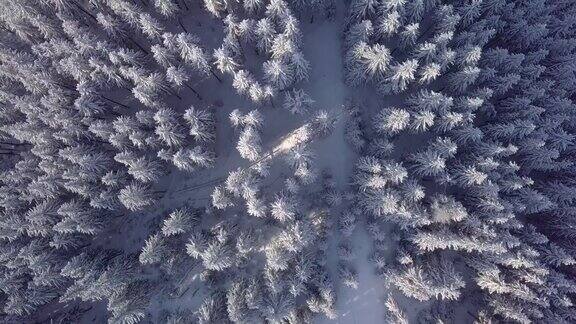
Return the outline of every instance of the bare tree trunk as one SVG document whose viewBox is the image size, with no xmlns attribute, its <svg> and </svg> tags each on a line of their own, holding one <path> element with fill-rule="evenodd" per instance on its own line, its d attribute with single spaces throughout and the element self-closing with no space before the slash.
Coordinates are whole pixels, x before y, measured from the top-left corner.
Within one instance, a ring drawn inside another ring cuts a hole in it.
<svg viewBox="0 0 576 324">
<path fill-rule="evenodd" d="M 92 19 L 97 22 L 97 21 L 96 17 L 89 12 L 82 6 L 75 1 L 71 2 L 81 11 Z"/>
<path fill-rule="evenodd" d="M 195 93 L 198 98 L 198 99 L 203 100 L 203 99 L 197 91 L 192 87 L 186 83 L 184 83 L 186 87 L 190 89 L 191 91 Z"/>
<path fill-rule="evenodd" d="M 107 97 L 101 94 L 100 96 L 104 99 L 115 104 L 123 107 L 129 109 L 134 110 L 131 107 L 114 100 Z"/>
<path fill-rule="evenodd" d="M 216 74 L 212 69 L 211 67 L 210 70 L 210 71 L 215 78 L 221 83 L 222 83 L 222 81 Z"/>
<path fill-rule="evenodd" d="M 149 54 L 149 52 L 135 40 L 132 37 L 128 36 L 125 38 L 129 40 L 135 45 L 143 52 L 147 55 Z"/>
<path fill-rule="evenodd" d="M 182 4 L 183 3 L 186 10 L 187 11 L 189 11 L 190 10 L 186 2 L 186 0 L 182 0 Z"/>
<path fill-rule="evenodd" d="M 178 23 L 180 26 L 184 31 L 184 32 L 188 33 L 188 31 L 183 24 L 180 18 L 177 18 Z"/>
<path fill-rule="evenodd" d="M 175 92 L 171 90 L 167 90 L 168 93 L 175 96 L 179 99 L 182 100 L 182 97 L 180 96 Z"/>
</svg>

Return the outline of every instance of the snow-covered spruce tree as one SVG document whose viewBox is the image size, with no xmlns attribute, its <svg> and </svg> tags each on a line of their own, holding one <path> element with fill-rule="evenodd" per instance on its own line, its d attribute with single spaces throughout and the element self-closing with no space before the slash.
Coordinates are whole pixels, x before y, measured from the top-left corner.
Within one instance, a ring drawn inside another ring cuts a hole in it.
<svg viewBox="0 0 576 324">
<path fill-rule="evenodd" d="M 399 306 L 396 301 L 391 297 L 393 296 L 388 296 L 386 300 L 385 307 L 386 305 L 386 318 L 390 323 L 399 324 L 405 324 L 409 323 L 405 313 Z"/>
<path fill-rule="evenodd" d="M 246 159 L 253 162 L 257 161 L 261 156 L 262 152 L 261 137 L 261 129 L 263 122 L 263 118 L 261 114 L 258 110 L 253 110 L 243 115 L 238 109 L 234 109 L 229 116 L 229 119 L 233 127 L 240 127 L 240 132 L 238 142 L 236 147 L 242 158 Z"/>
<path fill-rule="evenodd" d="M 198 221 L 197 212 L 192 210 L 188 207 L 183 207 L 172 212 L 167 219 L 165 219 L 163 223 L 162 230 L 163 235 L 167 236 L 176 235 L 180 234 L 185 233 L 192 229 Z"/>
</svg>

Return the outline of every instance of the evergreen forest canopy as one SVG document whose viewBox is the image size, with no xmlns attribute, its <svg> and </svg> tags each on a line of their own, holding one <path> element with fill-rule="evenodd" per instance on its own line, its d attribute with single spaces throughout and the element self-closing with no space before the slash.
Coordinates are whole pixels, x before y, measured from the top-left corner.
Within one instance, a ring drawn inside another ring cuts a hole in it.
<svg viewBox="0 0 576 324">
<path fill-rule="evenodd" d="M 0 0 L 0 323 L 80 323 L 89 321 L 116 323 L 307 323 L 334 320 L 350 323 L 348 296 L 363 294 L 365 286 L 376 289 L 375 307 L 383 312 L 378 323 L 575 323 L 576 315 L 576 2 L 569 0 Z M 326 96 L 336 101 L 345 96 L 337 106 L 324 106 Z M 365 239 L 370 243 L 368 255 L 362 254 Z"/>
</svg>

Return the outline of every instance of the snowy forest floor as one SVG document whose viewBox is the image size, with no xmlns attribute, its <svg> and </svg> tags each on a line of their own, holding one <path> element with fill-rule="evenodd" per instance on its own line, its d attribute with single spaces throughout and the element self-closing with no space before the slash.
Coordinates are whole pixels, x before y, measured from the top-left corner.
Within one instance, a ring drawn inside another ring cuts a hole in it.
<svg viewBox="0 0 576 324">
<path fill-rule="evenodd" d="M 348 89 L 343 82 L 343 72 L 340 39 L 341 18 L 344 11 L 340 7 L 334 21 L 327 21 L 311 24 L 305 23 L 303 27 L 304 39 L 304 53 L 311 63 L 312 68 L 310 81 L 307 90 L 315 101 L 317 108 L 341 112 L 346 98 L 349 94 Z M 353 289 L 342 286 L 337 287 L 338 300 L 337 304 L 338 318 L 333 321 L 323 316 L 317 317 L 317 323 L 381 323 L 384 317 L 383 298 L 385 294 L 384 288 L 374 273 L 373 266 L 368 261 L 371 246 L 371 242 L 363 224 L 358 224 L 353 239 L 353 247 L 356 253 L 355 267 L 358 272 L 358 289 Z M 316 145 L 315 149 L 319 168 L 331 170 L 340 190 L 346 190 L 356 156 L 344 139 L 345 115 L 339 118 L 336 128 L 330 137 L 320 141 Z M 335 265 L 330 269 L 336 269 Z"/>
</svg>

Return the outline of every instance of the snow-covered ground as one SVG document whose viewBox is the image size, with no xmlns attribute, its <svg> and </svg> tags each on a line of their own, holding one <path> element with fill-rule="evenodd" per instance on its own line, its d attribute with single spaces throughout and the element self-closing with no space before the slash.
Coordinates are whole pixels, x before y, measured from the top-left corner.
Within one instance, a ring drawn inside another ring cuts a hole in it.
<svg viewBox="0 0 576 324">
<path fill-rule="evenodd" d="M 340 39 L 340 31 L 343 12 L 343 8 L 339 7 L 334 21 L 323 21 L 312 24 L 304 23 L 302 27 L 304 35 L 304 53 L 311 63 L 312 69 L 309 84 L 305 88 L 316 102 L 314 107 L 330 111 L 339 117 L 335 130 L 329 137 L 318 141 L 313 145 L 317 158 L 317 167 L 330 170 L 340 190 L 346 190 L 356 156 L 344 139 L 344 129 L 346 117 L 343 107 L 346 98 L 350 95 L 343 81 L 343 72 Z M 375 276 L 373 266 L 368 259 L 372 244 L 363 224 L 358 224 L 356 231 L 353 235 L 353 246 L 357 256 L 354 265 L 358 273 L 359 284 L 357 289 L 352 289 L 341 285 L 337 286 L 337 306 L 338 318 L 333 321 L 321 315 L 317 317 L 317 324 L 330 323 L 356 323 L 361 324 L 382 323 L 384 319 L 383 297 L 387 294 L 380 279 Z"/>
<path fill-rule="evenodd" d="M 325 21 L 312 24 L 303 23 L 304 41 L 304 54 L 310 61 L 312 68 L 310 79 L 305 89 L 315 101 L 316 110 L 326 110 L 339 117 L 333 133 L 313 146 L 316 154 L 319 169 L 326 168 L 331 170 L 338 184 L 342 187 L 347 183 L 354 160 L 354 153 L 344 140 L 344 127 L 346 118 L 343 106 L 348 90 L 344 84 L 340 48 L 339 18 L 334 21 Z"/>
<path fill-rule="evenodd" d="M 331 320 L 322 316 L 317 319 L 316 324 L 330 324 L 334 323 L 347 324 L 363 324 L 384 323 L 384 301 L 387 293 L 382 282 L 374 273 L 374 269 L 373 264 L 368 261 L 372 243 L 362 224 L 358 224 L 356 231 L 353 236 L 353 241 L 356 257 L 354 265 L 358 274 L 358 289 L 353 289 L 342 286 L 338 287 L 337 296 L 338 299 L 337 304 L 338 318 Z"/>
</svg>

